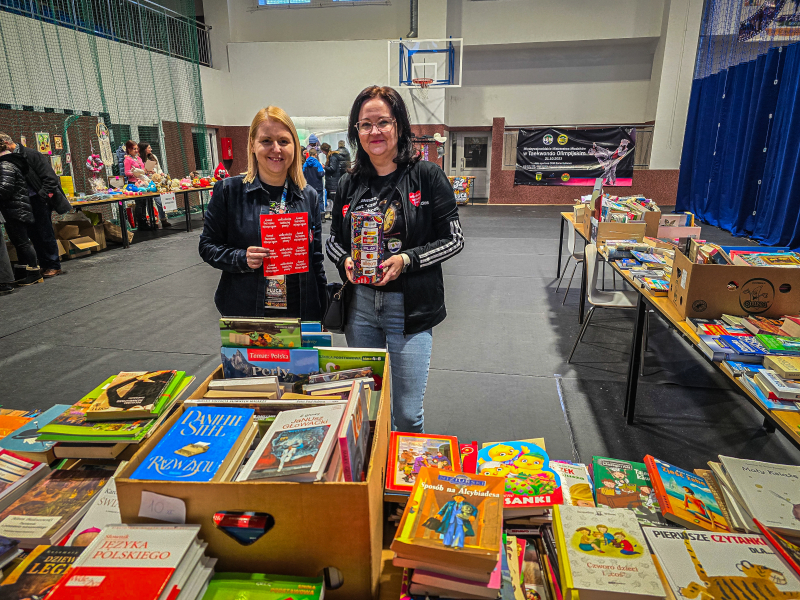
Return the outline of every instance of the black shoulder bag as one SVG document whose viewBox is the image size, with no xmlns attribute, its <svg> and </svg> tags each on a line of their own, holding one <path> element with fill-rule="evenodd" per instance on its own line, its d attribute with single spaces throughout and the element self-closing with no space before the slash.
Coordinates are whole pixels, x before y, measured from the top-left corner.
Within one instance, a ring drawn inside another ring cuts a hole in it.
<svg viewBox="0 0 800 600">
<path fill-rule="evenodd" d="M 347 318 L 347 308 L 352 286 L 348 280 L 344 284 L 334 283 L 328 283 L 326 289 L 328 300 L 328 306 L 323 319 L 322 324 L 325 329 L 330 332 L 339 334 L 343 334 Z"/>
</svg>

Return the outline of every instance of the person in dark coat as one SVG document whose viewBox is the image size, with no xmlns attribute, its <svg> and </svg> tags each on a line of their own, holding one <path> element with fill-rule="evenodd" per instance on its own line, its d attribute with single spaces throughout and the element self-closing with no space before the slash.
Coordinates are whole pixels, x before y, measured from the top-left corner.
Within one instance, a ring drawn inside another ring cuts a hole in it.
<svg viewBox="0 0 800 600">
<path fill-rule="evenodd" d="M 340 140 L 336 151 L 329 152 L 325 167 L 325 187 L 327 195 L 327 201 L 325 213 L 329 215 L 329 208 L 335 200 L 338 184 L 341 177 L 350 167 L 351 156 L 347 148 L 344 140 Z"/>
<path fill-rule="evenodd" d="M 6 244 L 2 242 L 2 227 L 0 227 L 0 295 L 5 295 L 14 291 L 14 279 L 13 268 L 10 261 L 7 249 Z M 0 211 L 0 225 L 6 224 L 1 212 Z"/>
<path fill-rule="evenodd" d="M 248 169 L 246 175 L 228 177 L 215 183 L 212 197 L 206 211 L 203 232 L 200 237 L 199 252 L 204 261 L 222 271 L 215 298 L 216 307 L 223 316 L 294 318 L 310 321 L 321 321 L 327 306 L 326 280 L 316 191 L 306 183 L 302 170 L 303 161 L 297 132 L 288 114 L 278 107 L 270 106 L 256 113 L 250 128 L 248 142 Z M 264 267 L 270 260 L 269 251 L 262 246 L 263 235 L 260 226 L 260 215 L 306 213 L 308 217 L 308 256 L 309 270 L 303 273 L 266 277 Z"/>
<path fill-rule="evenodd" d="M 314 148 L 309 149 L 309 155 L 304 164 L 303 169 L 303 173 L 308 184 L 317 192 L 318 198 L 318 210 L 320 224 L 322 220 L 323 209 L 324 187 L 323 179 L 324 175 L 324 168 L 318 159 L 318 151 Z"/>
<path fill-rule="evenodd" d="M 25 177 L 29 168 L 24 158 L 18 154 L 13 154 L 6 141 L 0 140 L 0 209 L 6 222 L 6 231 L 17 252 L 18 264 L 14 266 L 14 276 L 16 285 L 28 285 L 43 281 L 35 250 L 28 236 L 28 226 L 34 223 L 34 218 Z"/>
</svg>

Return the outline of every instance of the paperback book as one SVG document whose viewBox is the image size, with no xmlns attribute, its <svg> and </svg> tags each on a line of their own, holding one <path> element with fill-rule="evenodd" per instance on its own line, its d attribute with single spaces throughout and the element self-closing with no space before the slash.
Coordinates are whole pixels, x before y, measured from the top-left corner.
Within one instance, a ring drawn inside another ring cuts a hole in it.
<svg viewBox="0 0 800 600">
<path fill-rule="evenodd" d="M 309 348 L 285 349 L 255 348 L 236 348 L 222 347 L 221 352 L 223 371 L 225 379 L 241 378 L 270 375 L 277 376 L 282 383 L 295 384 L 292 389 L 299 392 L 303 383 L 307 383 L 309 374 L 319 372 L 318 350 Z"/>
<path fill-rule="evenodd" d="M 753 316 L 749 316 L 742 319 L 742 326 L 747 330 L 753 334 L 760 334 L 785 335 L 785 332 L 781 329 L 782 321 L 774 319 L 770 319 L 765 317 Z"/>
<path fill-rule="evenodd" d="M 51 422 L 69 409 L 70 405 L 56 404 L 51 408 L 30 420 L 30 421 L 0 440 L 0 448 L 6 449 L 20 456 L 34 460 L 49 463 L 53 461 L 52 449 L 56 442 L 50 441 L 38 441 L 39 429 Z"/>
<path fill-rule="evenodd" d="M 372 367 L 360 367 L 354 369 L 317 373 L 309 376 L 309 385 L 339 381 L 343 381 L 368 377 L 372 377 Z"/>
<path fill-rule="evenodd" d="M 571 464 L 555 461 L 551 461 L 550 466 L 560 477 L 564 504 L 575 506 L 583 506 L 594 507 L 595 505 L 592 483 L 587 470 L 585 466 L 581 464 Z"/>
<path fill-rule="evenodd" d="M 352 384 L 349 399 L 344 412 L 338 434 L 338 444 L 342 462 L 344 480 L 349 482 L 362 481 L 368 447 L 370 425 L 368 416 L 371 387 L 366 385 L 364 381 L 355 380 Z"/>
<path fill-rule="evenodd" d="M 110 478 L 102 489 L 94 498 L 84 516 L 75 528 L 64 546 L 84 548 L 89 545 L 106 526 L 121 523 L 115 480 L 114 478 Z"/>
<path fill-rule="evenodd" d="M 284 575 L 274 575 L 242 573 L 223 573 L 215 573 L 211 580 L 203 600 L 275 600 L 287 600 L 297 598 L 301 598 L 309 600 L 321 600 L 324 595 L 325 584 L 322 578 L 308 578 Z"/>
<path fill-rule="evenodd" d="M 768 356 L 764 358 L 764 367 L 772 369 L 781 377 L 789 379 L 800 379 L 800 357 L 794 356 Z"/>
<path fill-rule="evenodd" d="M 318 347 L 332 347 L 332 334 L 327 332 L 302 332 L 302 347 L 307 347 L 311 348 Z"/>
<path fill-rule="evenodd" d="M 27 424 L 34 419 L 31 417 L 27 417 L 11 415 L 0 415 L 0 439 L 4 438 L 16 430 Z"/>
<path fill-rule="evenodd" d="M 172 394 L 185 373 L 165 370 L 146 372 L 121 372 L 103 390 L 86 412 L 86 419 L 91 421 L 115 420 L 158 417 L 169 403 Z"/>
<path fill-rule="evenodd" d="M 0 582 L 0 596 L 6 600 L 27 600 L 44 599 L 48 594 L 74 563 L 82 552 L 83 548 L 73 548 L 45 545 L 41 545 L 34 548 L 7 577 Z"/>
<path fill-rule="evenodd" d="M 427 467 L 432 467 L 446 471 L 461 472 L 461 466 L 457 438 L 453 436 L 399 432 L 393 431 L 390 435 L 386 481 L 386 491 L 409 495 L 422 468 Z"/>
<path fill-rule="evenodd" d="M 382 386 L 387 351 L 384 349 L 343 347 L 331 347 L 329 348 L 318 348 L 318 371 L 322 374 L 326 374 L 368 367 L 372 368 L 372 375 L 375 381 L 375 389 L 380 390 Z"/>
<path fill-rule="evenodd" d="M 49 470 L 46 464 L 23 457 L 7 450 L 0 450 L 0 509 L 6 508 L 21 496 L 28 489 L 47 475 Z"/>
<path fill-rule="evenodd" d="M 632 510 L 642 525 L 661 526 L 666 525 L 646 466 L 642 463 L 602 457 L 593 457 L 593 473 L 595 484 L 596 500 L 597 506 L 606 506 L 610 508 L 624 508 Z"/>
<path fill-rule="evenodd" d="M 283 319 L 244 317 L 222 317 L 219 321 L 222 346 L 227 347 L 293 348 L 300 348 L 302 344 L 301 332 L 302 328 L 299 319 Z"/>
<path fill-rule="evenodd" d="M 793 338 L 779 335 L 763 334 L 757 334 L 756 336 L 770 354 L 791 355 L 800 355 L 800 338 Z"/>
</svg>

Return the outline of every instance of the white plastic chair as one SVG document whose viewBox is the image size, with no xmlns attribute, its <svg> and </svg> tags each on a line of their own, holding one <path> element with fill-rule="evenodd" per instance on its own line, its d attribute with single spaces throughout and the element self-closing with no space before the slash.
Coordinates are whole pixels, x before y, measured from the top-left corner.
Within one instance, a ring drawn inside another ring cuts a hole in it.
<svg viewBox="0 0 800 600">
<path fill-rule="evenodd" d="M 575 251 L 576 238 L 576 234 L 574 225 L 572 221 L 567 220 L 568 230 L 567 243 L 569 254 L 568 258 L 563 270 L 556 289 L 557 294 L 570 260 L 575 258 L 575 264 L 562 302 L 562 306 L 565 303 L 575 271 L 579 263 L 584 262 L 584 251 Z"/>
<path fill-rule="evenodd" d="M 587 315 L 579 335 L 575 342 L 568 359 L 569 363 L 590 322 L 596 308 L 621 309 L 636 309 L 638 298 L 638 293 L 634 291 L 619 290 L 605 291 L 598 288 L 597 250 L 595 244 L 590 244 L 585 247 L 585 264 L 587 280 L 587 299 L 592 306 Z"/>
</svg>

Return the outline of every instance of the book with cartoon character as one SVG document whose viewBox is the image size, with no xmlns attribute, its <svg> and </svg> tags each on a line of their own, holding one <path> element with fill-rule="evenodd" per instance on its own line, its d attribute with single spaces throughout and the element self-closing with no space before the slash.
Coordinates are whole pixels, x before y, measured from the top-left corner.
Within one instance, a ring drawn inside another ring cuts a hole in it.
<svg viewBox="0 0 800 600">
<path fill-rule="evenodd" d="M 537 514 L 544 509 L 563 502 L 560 476 L 550 465 L 549 457 L 543 447 L 529 441 L 508 441 L 486 445 L 478 451 L 478 474 L 505 477 L 504 509 L 507 515 L 522 516 L 528 514 Z"/>
<path fill-rule="evenodd" d="M 665 593 L 655 566 L 649 552 L 636 515 L 631 510 L 603 507 L 578 507 L 565 505 L 553 507 L 553 526 L 559 557 L 559 567 L 565 598 L 575 598 L 579 592 L 581 598 L 589 598 L 593 600 L 617 598 L 628 600 L 640 598 L 664 597 Z"/>
<path fill-rule="evenodd" d="M 422 466 L 414 484 L 391 548 L 400 558 L 419 561 L 434 566 L 457 566 L 465 576 L 476 581 L 488 581 L 499 560 L 502 547 L 502 531 L 504 478 L 458 473 Z"/>
<path fill-rule="evenodd" d="M 420 470 L 424 467 L 432 467 L 461 473 L 461 466 L 457 438 L 452 436 L 398 432 L 391 432 L 389 447 L 386 481 L 386 491 L 402 495 L 410 494 Z"/>
<path fill-rule="evenodd" d="M 728 534 L 667 528 L 644 528 L 646 539 L 658 560 L 666 579 L 676 598 L 688 598 L 717 599 L 728 598 L 762 600 L 800 598 L 800 578 L 780 558 L 761 535 L 740 533 Z"/>
<path fill-rule="evenodd" d="M 597 506 L 607 506 L 611 508 L 627 508 L 635 511 L 641 525 L 660 526 L 668 525 L 662 514 L 646 467 L 643 463 L 595 456 L 593 460 L 593 473 L 595 485 L 595 498 Z"/>
</svg>

